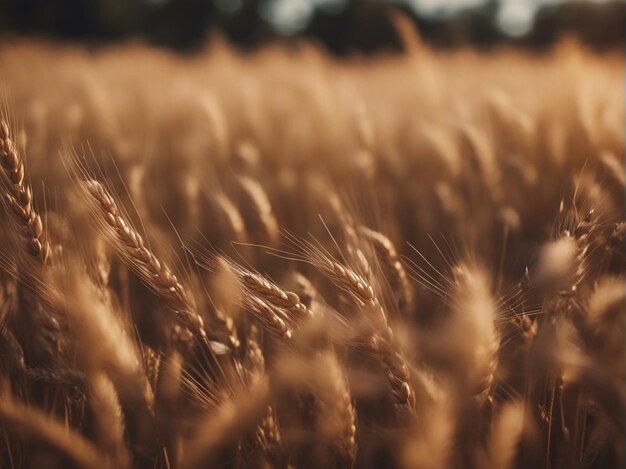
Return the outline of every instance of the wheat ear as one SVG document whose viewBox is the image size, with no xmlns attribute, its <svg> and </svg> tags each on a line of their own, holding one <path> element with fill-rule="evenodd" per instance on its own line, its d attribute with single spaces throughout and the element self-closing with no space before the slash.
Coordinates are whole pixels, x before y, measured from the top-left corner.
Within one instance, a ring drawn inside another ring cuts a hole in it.
<svg viewBox="0 0 626 469">
<path fill-rule="evenodd" d="M 398 350 L 394 341 L 392 329 L 388 326 L 387 315 L 378 300 L 373 288 L 368 281 L 350 268 L 335 261 L 318 250 L 317 254 L 309 255 L 309 260 L 339 288 L 349 293 L 361 309 L 374 321 L 371 327 L 369 339 L 366 347 L 372 352 L 377 355 L 387 368 L 387 376 L 392 392 L 395 406 L 399 416 L 403 419 L 408 415 L 413 414 L 415 409 L 415 393 L 410 378 L 409 366 L 403 354 Z"/>
<path fill-rule="evenodd" d="M 325 257 L 316 262 L 316 265 L 336 286 L 346 291 L 355 299 L 364 304 L 370 304 L 377 300 L 373 289 L 363 277 L 348 267 L 337 262 L 329 258 Z"/>
<path fill-rule="evenodd" d="M 23 238 L 27 252 L 33 257 L 38 259 L 44 264 L 48 261 L 50 254 L 50 247 L 44 236 L 43 224 L 40 216 L 33 206 L 31 186 L 25 180 L 25 171 L 24 162 L 10 133 L 8 123 L 4 120 L 0 120 L 0 163 L 6 184 L 4 198 L 11 211 L 13 218 L 21 228 L 20 234 Z"/>
<path fill-rule="evenodd" d="M 97 440 L 100 447 L 104 453 L 111 455 L 118 467 L 130 467 L 129 455 L 124 440 L 124 417 L 118 396 L 113 384 L 108 378 L 104 372 L 98 371 L 90 373 L 87 383 L 87 389 L 89 405 L 93 414 Z"/>
<path fill-rule="evenodd" d="M 265 301 L 273 306 L 295 313 L 299 318 L 308 316 L 310 313 L 304 304 L 300 300 L 299 296 L 293 292 L 284 290 L 274 283 L 259 275 L 248 271 L 241 271 L 239 277 L 244 286 L 251 292 L 261 296 Z"/>
<path fill-rule="evenodd" d="M 292 331 L 280 316 L 276 309 L 260 298 L 253 296 L 248 296 L 246 299 L 246 305 L 251 313 L 272 333 L 283 339 L 289 341 L 292 336 Z"/>
<path fill-rule="evenodd" d="M 339 467 L 353 467 L 355 461 L 357 448 L 356 439 L 356 412 L 343 370 L 334 352 L 330 350 L 319 355 L 319 364 L 324 368 L 320 376 L 319 388 L 316 393 L 317 399 L 316 403 L 319 412 L 318 427 L 323 436 L 331 444 L 335 458 Z"/>
<path fill-rule="evenodd" d="M 202 318 L 197 312 L 193 303 L 187 295 L 182 285 L 166 264 L 158 260 L 155 256 L 145 245 L 142 236 L 123 218 L 115 201 L 108 191 L 98 181 L 92 180 L 83 181 L 83 186 L 92 198 L 97 201 L 103 220 L 114 235 L 116 247 L 122 256 L 130 261 L 130 265 L 140 276 L 146 284 L 150 288 L 170 307 L 182 324 L 192 332 L 195 336 L 203 341 L 207 339 Z"/>
<path fill-rule="evenodd" d="M 398 415 L 402 420 L 415 412 L 415 408 L 416 402 L 414 389 L 411 383 L 410 369 L 405 357 L 397 348 L 393 342 L 393 338 L 389 328 L 386 334 L 372 336 L 368 345 L 371 351 L 373 351 L 385 365 L 387 369 L 387 379 L 390 385 L 394 403 Z"/>
<path fill-rule="evenodd" d="M 274 408 L 269 405 L 265 414 L 256 429 L 255 435 L 258 444 L 266 460 L 275 467 L 285 467 L 287 458 L 281 436 L 280 430 Z M 257 339 L 256 329 L 252 324 L 247 342 L 246 361 L 247 368 L 250 380 L 253 383 L 261 379 L 265 372 L 265 360 Z"/>
<path fill-rule="evenodd" d="M 364 227 L 361 230 L 374 249 L 378 258 L 382 263 L 390 284 L 392 288 L 397 305 L 400 311 L 406 314 L 410 308 L 413 302 L 413 291 L 406 272 L 395 247 L 391 240 L 381 233 Z"/>
<path fill-rule="evenodd" d="M 0 165 L 2 176 L 3 197 L 9 209 L 10 215 L 19 228 L 19 232 L 22 239 L 21 249 L 41 267 L 49 261 L 51 252 L 49 244 L 45 238 L 42 220 L 34 207 L 32 189 L 25 179 L 25 169 L 24 160 L 11 136 L 10 130 L 6 120 L 2 119 L 0 123 Z M 24 296 L 25 302 L 29 303 L 31 325 L 35 324 L 35 335 L 38 339 L 27 345 L 40 349 L 47 362 L 59 359 L 56 355 L 61 346 L 59 324 L 56 317 L 44 307 L 46 294 L 41 291 L 46 287 L 43 282 L 30 282 L 20 281 L 19 283 L 35 294 L 33 298 Z M 38 280 L 41 273 L 36 269 L 32 276 Z M 36 329 L 42 327 L 48 330 L 48 335 Z M 27 268 L 36 266 L 26 263 L 23 270 L 27 273 Z"/>
<path fill-rule="evenodd" d="M 277 243 L 279 235 L 278 223 L 273 212 L 271 204 L 267 195 L 262 186 L 257 181 L 243 176 L 239 178 L 240 194 L 240 201 L 241 205 L 240 210 L 246 224 L 246 228 L 250 234 L 260 233 L 262 242 L 266 242 L 272 245 Z"/>
</svg>

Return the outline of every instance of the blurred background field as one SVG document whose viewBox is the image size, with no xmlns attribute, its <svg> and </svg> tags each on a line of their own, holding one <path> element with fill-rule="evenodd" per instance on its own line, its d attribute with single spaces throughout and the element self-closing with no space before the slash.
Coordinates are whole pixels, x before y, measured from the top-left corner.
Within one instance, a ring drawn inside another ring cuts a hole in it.
<svg viewBox="0 0 626 469">
<path fill-rule="evenodd" d="M 40 35 L 86 41 L 95 44 L 116 40 L 140 37 L 150 42 L 187 51 L 201 47 L 210 33 L 219 30 L 233 43 L 245 48 L 255 47 L 275 39 L 306 38 L 318 42 L 334 53 L 365 52 L 400 49 L 401 43 L 386 13 L 391 7 L 403 11 L 417 26 L 419 33 L 428 44 L 446 48 L 468 44 L 487 49 L 504 43 L 540 49 L 548 47 L 566 35 L 575 36 L 593 48 L 600 50 L 623 47 L 626 3 L 620 0 L 323 0 L 64 0 L 49 1 L 29 0 L 0 0 L 0 32 L 5 35 L 17 34 Z"/>
</svg>

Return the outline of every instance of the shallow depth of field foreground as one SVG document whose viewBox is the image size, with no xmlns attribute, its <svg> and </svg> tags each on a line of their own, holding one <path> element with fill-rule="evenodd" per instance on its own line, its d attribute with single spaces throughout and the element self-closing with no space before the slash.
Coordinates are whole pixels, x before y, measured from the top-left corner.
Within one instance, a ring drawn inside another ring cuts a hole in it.
<svg viewBox="0 0 626 469">
<path fill-rule="evenodd" d="M 245 55 L 216 39 L 200 54 L 182 56 L 136 44 L 91 50 L 70 46 L 18 41 L 0 44 L 0 84 L 3 96 L 0 129 L 0 453 L 2 467 L 161 468 L 249 467 L 306 468 L 623 468 L 626 417 L 624 205 L 624 136 L 623 59 L 619 54 L 597 55 L 568 40 L 543 55 L 514 50 L 434 52 L 406 29 L 404 54 L 336 59 L 305 43 L 292 48 L 273 46 Z"/>
</svg>

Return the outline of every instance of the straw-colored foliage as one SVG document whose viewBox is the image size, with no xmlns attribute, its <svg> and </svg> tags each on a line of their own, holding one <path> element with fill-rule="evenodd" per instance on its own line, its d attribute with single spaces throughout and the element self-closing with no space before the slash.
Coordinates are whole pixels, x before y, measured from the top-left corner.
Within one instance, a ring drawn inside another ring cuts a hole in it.
<svg viewBox="0 0 626 469">
<path fill-rule="evenodd" d="M 0 125 L 0 455 L 3 467 L 279 467 L 534 468 L 623 467 L 626 411 L 624 240 L 624 110 L 622 57 L 594 54 L 575 42 L 564 42 L 542 55 L 510 49 L 433 51 L 404 30 L 406 54 L 335 58 L 311 45 L 272 46 L 244 55 L 215 38 L 204 51 L 187 57 L 137 44 L 91 49 L 65 45 L 16 41 L 0 44 L 0 83 L 5 97 Z"/>
</svg>

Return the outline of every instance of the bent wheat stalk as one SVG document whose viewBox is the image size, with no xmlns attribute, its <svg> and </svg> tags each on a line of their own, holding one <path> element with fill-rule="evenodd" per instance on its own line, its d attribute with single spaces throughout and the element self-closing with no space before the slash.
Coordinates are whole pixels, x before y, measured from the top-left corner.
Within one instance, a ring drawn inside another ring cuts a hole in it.
<svg viewBox="0 0 626 469">
<path fill-rule="evenodd" d="M 44 264 L 48 261 L 50 254 L 50 247 L 44 236 L 43 224 L 40 216 L 34 208 L 32 198 L 32 190 L 30 186 L 25 180 L 25 171 L 24 162 L 11 136 L 7 122 L 3 118 L 0 122 L 0 162 L 5 182 L 5 191 L 4 198 L 11 211 L 12 217 L 21 228 L 20 233 L 24 241 L 24 247 L 29 254 Z"/>
<path fill-rule="evenodd" d="M 98 181 L 88 180 L 81 183 L 87 192 L 98 204 L 101 216 L 113 237 L 115 246 L 123 257 L 129 261 L 129 265 L 143 280 L 172 310 L 183 326 L 189 329 L 199 340 L 206 342 L 207 338 L 202 317 L 197 312 L 195 306 L 176 277 L 165 263 L 159 261 L 155 256 L 145 245 L 142 237 L 122 216 L 118 207 L 112 196 Z"/>
</svg>

